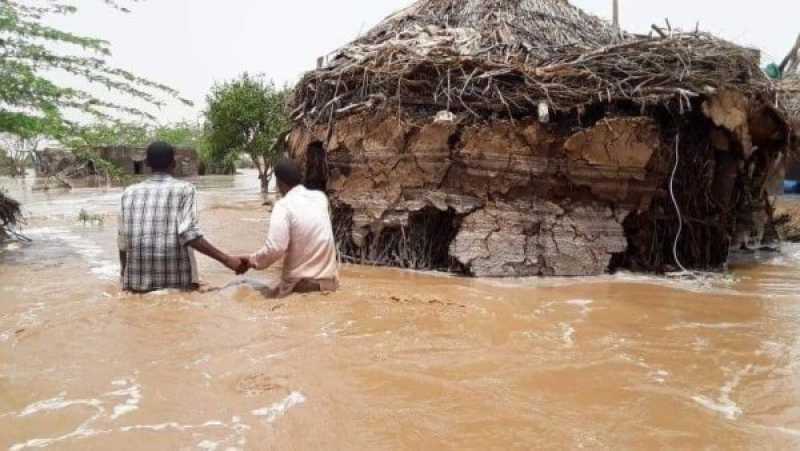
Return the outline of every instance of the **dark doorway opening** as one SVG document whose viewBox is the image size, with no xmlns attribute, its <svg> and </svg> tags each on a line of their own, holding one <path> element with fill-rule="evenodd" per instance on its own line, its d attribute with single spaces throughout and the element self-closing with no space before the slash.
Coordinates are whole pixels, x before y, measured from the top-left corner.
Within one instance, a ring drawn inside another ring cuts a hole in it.
<svg viewBox="0 0 800 451">
<path fill-rule="evenodd" d="M 453 210 L 441 211 L 432 207 L 427 207 L 417 212 L 410 213 L 408 225 L 404 226 L 385 228 L 372 244 L 372 259 L 386 265 L 410 269 L 425 270 L 439 270 L 444 271 L 455 269 L 449 254 L 449 248 L 460 228 L 460 219 Z"/>
<path fill-rule="evenodd" d="M 307 189 L 315 190 L 326 191 L 328 178 L 328 168 L 326 151 L 322 143 L 317 140 L 308 146 L 306 154 L 306 164 L 305 185 Z"/>
<path fill-rule="evenodd" d="M 339 250 L 346 261 L 355 263 L 397 267 L 409 269 L 464 272 L 462 267 L 449 255 L 449 248 L 461 227 L 461 217 L 452 210 L 443 211 L 430 207 L 409 214 L 409 220 L 407 224 L 386 227 L 379 231 L 371 231 L 361 230 L 363 239 L 358 242 L 354 241 L 353 209 L 345 206 L 334 208 L 334 230 Z"/>
<path fill-rule="evenodd" d="M 140 161 L 134 161 L 133 165 L 134 167 L 134 174 L 137 175 L 142 175 L 144 172 L 144 162 Z"/>
</svg>

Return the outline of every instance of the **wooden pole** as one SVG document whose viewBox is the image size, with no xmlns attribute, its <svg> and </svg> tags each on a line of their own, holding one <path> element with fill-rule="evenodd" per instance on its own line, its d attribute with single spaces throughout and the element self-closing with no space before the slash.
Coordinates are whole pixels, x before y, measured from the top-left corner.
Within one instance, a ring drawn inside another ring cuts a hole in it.
<svg viewBox="0 0 800 451">
<path fill-rule="evenodd" d="M 787 66 L 796 66 L 798 62 L 797 63 L 798 55 L 798 51 L 800 51 L 800 34 L 796 42 L 789 53 L 784 59 L 780 65 L 779 68 L 782 74 L 786 70 Z"/>
<path fill-rule="evenodd" d="M 618 30 L 620 29 L 619 12 L 619 0 L 613 0 L 613 23 L 614 27 Z"/>
</svg>

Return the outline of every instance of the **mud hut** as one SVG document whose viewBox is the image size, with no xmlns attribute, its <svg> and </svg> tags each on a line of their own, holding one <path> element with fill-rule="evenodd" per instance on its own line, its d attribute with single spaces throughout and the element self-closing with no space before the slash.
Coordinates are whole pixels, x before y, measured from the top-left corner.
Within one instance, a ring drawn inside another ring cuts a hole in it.
<svg viewBox="0 0 800 451">
<path fill-rule="evenodd" d="M 342 252 L 349 261 L 423 269 L 443 269 L 476 276 L 596 275 L 620 268 L 662 272 L 683 265 L 691 268 L 716 269 L 725 265 L 730 248 L 760 236 L 770 211 L 768 191 L 779 179 L 789 136 L 783 112 L 776 109 L 773 85 L 760 70 L 756 53 L 706 34 L 663 31 L 652 37 L 633 37 L 561 0 L 423 0 L 389 17 L 365 35 L 335 53 L 317 69 L 306 74 L 295 90 L 292 105 L 293 128 L 287 139 L 288 153 L 305 166 L 307 185 L 326 190 L 331 197 L 337 238 Z"/>
</svg>

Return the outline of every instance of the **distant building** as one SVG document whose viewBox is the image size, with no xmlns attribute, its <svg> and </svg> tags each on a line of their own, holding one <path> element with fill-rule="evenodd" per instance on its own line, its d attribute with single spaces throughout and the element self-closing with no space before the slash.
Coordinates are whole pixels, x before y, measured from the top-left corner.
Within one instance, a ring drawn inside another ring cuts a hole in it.
<svg viewBox="0 0 800 451">
<path fill-rule="evenodd" d="M 81 163 L 72 151 L 60 149 L 46 149 L 37 153 L 37 159 L 36 172 L 38 176 L 44 177 L 53 176 L 65 173 L 69 177 L 93 176 L 97 174 L 95 163 L 91 161 Z M 146 149 L 141 147 L 119 146 L 109 146 L 95 149 L 98 156 L 103 159 L 116 165 L 127 175 L 148 175 L 152 172 L 146 163 Z M 176 163 L 175 176 L 180 177 L 193 177 L 199 175 L 200 162 L 197 152 L 193 149 L 179 147 L 176 151 Z"/>
<path fill-rule="evenodd" d="M 146 163 L 146 149 L 133 147 L 121 146 L 116 146 L 97 149 L 99 155 L 104 159 L 115 164 L 127 174 L 136 175 L 147 175 L 151 173 L 150 169 Z M 191 177 L 199 175 L 199 158 L 197 153 L 194 149 L 184 148 L 178 148 L 176 151 L 176 164 L 175 176 L 180 177 Z"/>
</svg>

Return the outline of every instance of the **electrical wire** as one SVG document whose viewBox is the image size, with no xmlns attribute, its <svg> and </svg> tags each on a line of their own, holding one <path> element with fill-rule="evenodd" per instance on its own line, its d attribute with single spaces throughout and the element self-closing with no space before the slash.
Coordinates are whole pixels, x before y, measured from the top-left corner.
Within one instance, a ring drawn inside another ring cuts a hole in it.
<svg viewBox="0 0 800 451">
<path fill-rule="evenodd" d="M 685 275 L 686 274 L 690 273 L 682 264 L 678 256 L 678 246 L 683 230 L 684 223 L 681 211 L 675 195 L 674 183 L 680 160 L 680 155 L 679 151 L 680 145 L 680 134 L 676 134 L 675 151 L 675 164 L 670 178 L 669 189 L 670 193 L 679 221 L 679 227 L 674 240 L 673 249 L 673 256 L 676 263 Z"/>
</svg>

